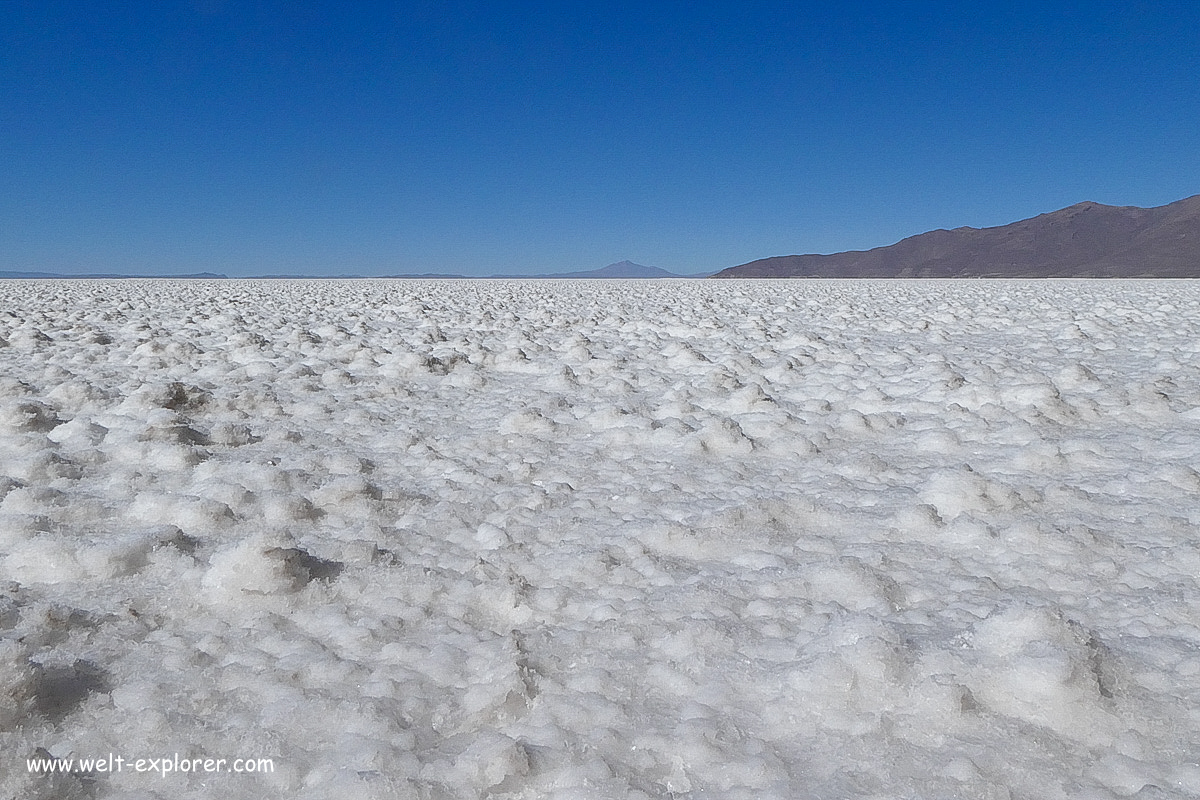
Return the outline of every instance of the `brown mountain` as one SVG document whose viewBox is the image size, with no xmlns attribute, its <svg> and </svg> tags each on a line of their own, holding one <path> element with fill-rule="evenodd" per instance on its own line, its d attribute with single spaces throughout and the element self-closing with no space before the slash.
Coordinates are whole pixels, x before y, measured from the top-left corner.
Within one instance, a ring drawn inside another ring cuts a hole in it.
<svg viewBox="0 0 1200 800">
<path fill-rule="evenodd" d="M 726 269 L 712 276 L 718 278 L 771 278 L 794 277 L 835 278 L 1032 278 L 1055 277 L 1118 278 L 1200 278 L 1200 194 L 1167 205 L 1150 208 L 1108 206 L 1088 201 L 1004 226 L 980 229 L 967 227 L 927 232 L 885 247 L 825 255 L 795 255 L 766 258 Z"/>
</svg>

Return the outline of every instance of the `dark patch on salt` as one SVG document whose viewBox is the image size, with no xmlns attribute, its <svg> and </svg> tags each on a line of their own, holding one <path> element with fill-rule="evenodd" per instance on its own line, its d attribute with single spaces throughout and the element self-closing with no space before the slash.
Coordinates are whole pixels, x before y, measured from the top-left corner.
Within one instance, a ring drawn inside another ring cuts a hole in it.
<svg viewBox="0 0 1200 800">
<path fill-rule="evenodd" d="M 61 721 L 74 711 L 94 692 L 103 693 L 112 691 L 109 674 L 92 662 L 84 660 L 76 660 L 72 666 L 45 666 L 35 663 L 34 695 L 35 707 L 38 713 L 53 722 Z"/>
<path fill-rule="evenodd" d="M 201 541 L 196 537 L 186 534 L 176 526 L 169 525 L 163 527 L 158 543 L 155 547 L 173 547 L 186 555 L 194 556 Z"/>
<path fill-rule="evenodd" d="M 199 408 L 208 402 L 211 397 L 210 393 L 197 387 L 184 384 L 180 382 L 173 382 L 166 387 L 159 404 L 164 408 L 176 411 Z"/>
<path fill-rule="evenodd" d="M 345 566 L 344 562 L 322 559 L 315 556 L 300 548 L 273 548 L 269 553 L 282 556 L 289 572 L 294 576 L 307 583 L 317 580 L 331 582 L 339 577 Z"/>
<path fill-rule="evenodd" d="M 14 415 L 15 426 L 17 430 L 37 432 L 48 432 L 63 422 L 57 415 L 55 411 L 40 402 L 31 401 L 19 403 L 16 408 Z"/>
</svg>

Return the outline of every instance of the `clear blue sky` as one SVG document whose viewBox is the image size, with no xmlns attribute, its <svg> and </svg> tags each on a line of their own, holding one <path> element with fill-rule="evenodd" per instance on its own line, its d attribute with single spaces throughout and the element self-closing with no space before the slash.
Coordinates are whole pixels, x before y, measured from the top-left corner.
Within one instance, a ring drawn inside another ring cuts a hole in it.
<svg viewBox="0 0 1200 800">
<path fill-rule="evenodd" d="M 1151 207 L 1200 192 L 1200 4 L 1191 2 L 969 3 L 456 3 L 1 0 L 0 5 L 0 270 L 265 273 L 546 272 L 596 268 L 623 258 L 681 272 L 717 269 L 772 255 L 871 248 L 937 227 L 999 225 L 1084 200 Z"/>
</svg>

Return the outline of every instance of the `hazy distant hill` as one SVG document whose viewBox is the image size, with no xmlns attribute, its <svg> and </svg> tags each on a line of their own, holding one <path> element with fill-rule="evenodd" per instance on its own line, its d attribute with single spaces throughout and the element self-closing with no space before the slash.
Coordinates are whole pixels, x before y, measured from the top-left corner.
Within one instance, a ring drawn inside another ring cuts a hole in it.
<svg viewBox="0 0 1200 800">
<path fill-rule="evenodd" d="M 70 274 L 29 271 L 12 271 L 0 270 L 0 279 L 124 279 L 147 278 L 198 279 L 225 279 L 229 277 L 223 274 L 207 272 L 176 275 L 135 275 L 111 273 Z"/>
<path fill-rule="evenodd" d="M 1159 278 L 1200 277 L 1200 194 L 1167 205 L 1151 208 L 1121 207 L 1085 202 L 1004 226 L 980 229 L 965 227 L 923 233 L 882 248 L 825 255 L 797 255 L 766 258 L 720 271 L 715 278 L 790 277 L 852 278 L 945 278 L 1142 277 Z"/>
<path fill-rule="evenodd" d="M 595 270 L 537 275 L 493 275 L 492 278 L 541 278 L 564 279 L 646 279 L 669 278 L 696 278 L 707 277 L 713 273 L 691 274 L 678 274 L 656 267 L 640 265 L 627 260 L 624 260 Z"/>
<path fill-rule="evenodd" d="M 553 274 L 542 277 L 555 278 L 573 278 L 596 279 L 610 278 L 627 279 L 662 278 L 675 278 L 680 276 L 660 268 L 636 264 L 628 260 L 624 260 L 595 270 Z"/>
</svg>

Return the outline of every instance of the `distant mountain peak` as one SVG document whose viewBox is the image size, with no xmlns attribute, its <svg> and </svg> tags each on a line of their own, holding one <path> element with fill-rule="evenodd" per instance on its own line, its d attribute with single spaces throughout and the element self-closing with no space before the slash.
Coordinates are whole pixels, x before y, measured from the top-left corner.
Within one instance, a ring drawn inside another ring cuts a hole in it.
<svg viewBox="0 0 1200 800">
<path fill-rule="evenodd" d="M 653 278 L 678 277 L 673 273 L 656 267 L 641 265 L 628 260 L 621 260 L 593 272 L 598 277 L 641 278 Z"/>
<path fill-rule="evenodd" d="M 675 274 L 663 269 L 636 264 L 628 260 L 623 260 L 599 269 L 564 273 L 510 276 L 498 275 L 491 276 L 496 278 L 511 277 L 527 278 L 578 279 L 650 279 L 690 277 Z"/>
</svg>

